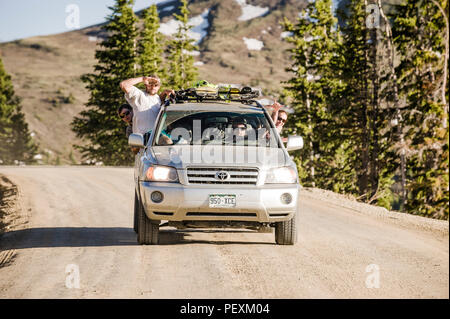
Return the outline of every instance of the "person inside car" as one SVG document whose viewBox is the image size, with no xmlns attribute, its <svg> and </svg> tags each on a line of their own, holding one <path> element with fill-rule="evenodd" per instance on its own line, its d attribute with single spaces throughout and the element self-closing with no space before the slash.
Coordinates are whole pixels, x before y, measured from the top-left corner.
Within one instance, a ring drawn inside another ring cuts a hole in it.
<svg viewBox="0 0 450 319">
<path fill-rule="evenodd" d="M 245 121 L 241 119 L 238 119 L 234 121 L 232 125 L 233 131 L 234 134 L 239 137 L 245 137 L 247 134 L 247 125 Z"/>
<path fill-rule="evenodd" d="M 234 119 L 232 124 L 233 134 L 233 144 L 247 144 L 248 142 L 249 137 L 248 132 L 247 122 L 245 119 L 241 118 L 238 118 Z"/>
</svg>

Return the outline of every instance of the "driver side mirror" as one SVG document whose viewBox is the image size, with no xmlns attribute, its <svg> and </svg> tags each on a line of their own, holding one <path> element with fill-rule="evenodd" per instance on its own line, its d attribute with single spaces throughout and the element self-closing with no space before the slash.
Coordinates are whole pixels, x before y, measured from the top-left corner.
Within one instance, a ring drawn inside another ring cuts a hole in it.
<svg viewBox="0 0 450 319">
<path fill-rule="evenodd" d="M 286 148 L 288 152 L 298 150 L 303 148 L 304 142 L 302 137 L 301 136 L 293 135 L 289 135 L 288 138 L 286 146 Z"/>
</svg>

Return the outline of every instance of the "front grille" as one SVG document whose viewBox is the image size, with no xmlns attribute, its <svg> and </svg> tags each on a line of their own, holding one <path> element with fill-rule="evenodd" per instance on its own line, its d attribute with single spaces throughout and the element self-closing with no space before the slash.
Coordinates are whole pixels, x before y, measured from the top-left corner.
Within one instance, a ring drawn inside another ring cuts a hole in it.
<svg viewBox="0 0 450 319">
<path fill-rule="evenodd" d="M 254 185 L 258 184 L 257 183 L 259 171 L 255 168 L 210 168 L 196 167 L 187 168 L 187 174 L 189 184 L 229 184 Z M 229 178 L 222 180 L 216 177 L 216 174 L 220 172 L 225 172 L 229 174 Z"/>
</svg>

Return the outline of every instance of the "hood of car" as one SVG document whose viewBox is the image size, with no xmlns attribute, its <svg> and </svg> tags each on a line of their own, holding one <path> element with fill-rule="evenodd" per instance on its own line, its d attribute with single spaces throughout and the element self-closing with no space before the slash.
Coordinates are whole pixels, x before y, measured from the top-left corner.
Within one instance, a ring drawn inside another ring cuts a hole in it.
<svg viewBox="0 0 450 319">
<path fill-rule="evenodd" d="M 273 167 L 278 167 L 287 165 L 289 160 L 288 156 L 284 149 L 278 148 L 255 147 L 243 146 L 230 146 L 188 145 L 176 145 L 172 146 L 154 146 L 148 149 L 149 157 L 154 164 L 169 166 L 179 169 L 183 169 L 194 166 L 199 167 L 256 167 L 260 169 L 267 169 Z"/>
</svg>

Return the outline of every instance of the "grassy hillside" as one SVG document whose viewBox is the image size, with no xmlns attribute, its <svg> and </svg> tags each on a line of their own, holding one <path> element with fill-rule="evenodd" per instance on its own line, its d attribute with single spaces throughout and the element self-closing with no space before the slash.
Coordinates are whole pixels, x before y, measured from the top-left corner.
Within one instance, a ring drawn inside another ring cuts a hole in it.
<svg viewBox="0 0 450 319">
<path fill-rule="evenodd" d="M 73 145 L 82 143 L 70 129 L 71 119 L 82 110 L 89 97 L 89 93 L 80 79 L 80 75 L 94 71 L 92 68 L 96 61 L 94 56 L 97 45 L 101 38 L 100 26 L 96 25 L 85 29 L 67 32 L 55 35 L 34 37 L 0 44 L 0 53 L 7 71 L 12 77 L 16 93 L 22 100 L 23 110 L 35 139 L 39 143 L 42 163 L 55 164 L 81 164 L 80 154 L 73 149 Z M 264 16 L 245 21 L 238 20 L 242 13 L 241 6 L 234 0 L 208 1 L 193 1 L 189 7 L 193 16 L 199 15 L 206 9 L 210 9 L 208 19 L 209 25 L 207 35 L 200 44 L 200 55 L 195 59 L 204 63 L 198 66 L 200 78 L 213 82 L 243 83 L 262 87 L 269 94 L 280 90 L 282 82 L 290 77 L 284 70 L 289 64 L 288 45 L 282 41 L 280 22 L 284 16 L 294 20 L 305 1 L 275 0 L 246 1 L 254 6 L 269 7 L 269 12 Z M 176 1 L 163 3 L 159 8 L 162 23 L 169 21 L 178 6 Z M 261 51 L 249 50 L 244 42 L 244 37 L 262 41 L 264 45 Z"/>
</svg>

